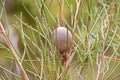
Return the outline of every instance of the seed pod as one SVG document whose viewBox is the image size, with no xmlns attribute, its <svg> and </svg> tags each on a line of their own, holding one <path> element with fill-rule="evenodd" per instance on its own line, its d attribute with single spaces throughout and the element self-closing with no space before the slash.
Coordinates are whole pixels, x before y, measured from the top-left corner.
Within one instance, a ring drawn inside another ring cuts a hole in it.
<svg viewBox="0 0 120 80">
<path fill-rule="evenodd" d="M 69 50 L 72 43 L 72 34 L 71 33 L 67 28 L 63 27 L 60 27 L 56 28 L 53 32 L 53 36 L 52 34 L 53 41 L 55 44 L 55 45 L 60 52 L 61 53 L 65 52 Z"/>
</svg>

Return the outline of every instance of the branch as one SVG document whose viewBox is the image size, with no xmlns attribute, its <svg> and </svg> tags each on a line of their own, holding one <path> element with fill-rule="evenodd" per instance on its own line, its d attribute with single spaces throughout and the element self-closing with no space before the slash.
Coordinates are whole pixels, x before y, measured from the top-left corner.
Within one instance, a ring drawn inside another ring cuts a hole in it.
<svg viewBox="0 0 120 80">
<path fill-rule="evenodd" d="M 15 50 L 14 49 L 13 45 L 12 44 L 7 35 L 3 26 L 1 22 L 0 23 L 0 31 L 3 35 L 5 38 L 7 42 L 8 47 L 9 47 L 13 54 L 13 56 L 15 60 L 18 65 L 21 72 L 22 77 L 23 75 L 23 80 L 29 80 L 29 79 L 20 61 L 19 62 L 20 59 Z"/>
<path fill-rule="evenodd" d="M 60 10 L 60 25 L 62 25 L 63 24 L 62 19 L 62 14 L 63 16 L 62 11 L 63 11 L 62 8 L 60 1 L 61 0 L 58 0 L 58 2 Z"/>
<path fill-rule="evenodd" d="M 77 8 L 75 13 L 74 20 L 74 27 L 73 25 L 74 28 L 74 32 L 76 28 L 76 20 L 78 15 L 80 3 L 81 1 L 80 0 L 76 2 L 77 4 L 76 8 Z"/>
</svg>

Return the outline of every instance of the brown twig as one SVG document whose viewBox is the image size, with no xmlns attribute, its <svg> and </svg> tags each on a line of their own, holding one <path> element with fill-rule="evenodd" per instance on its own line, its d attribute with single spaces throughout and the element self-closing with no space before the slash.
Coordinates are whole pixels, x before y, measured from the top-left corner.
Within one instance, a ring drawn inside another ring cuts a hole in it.
<svg viewBox="0 0 120 80">
<path fill-rule="evenodd" d="M 101 58 L 100 61 L 98 65 L 98 70 L 96 80 L 99 80 L 100 70 L 102 62 Z"/>
<path fill-rule="evenodd" d="M 80 1 L 76 2 L 77 3 L 76 8 L 76 10 L 74 18 L 74 27 L 73 25 L 74 29 L 73 29 L 75 32 L 77 22 L 76 22 L 79 10 L 80 2 L 82 1 L 78 0 Z"/>
<path fill-rule="evenodd" d="M 113 58 L 110 57 L 112 56 L 108 56 L 98 53 L 98 55 L 100 58 L 109 59 L 111 58 L 111 59 L 111 60 L 120 62 L 120 59 L 118 58 L 113 57 Z M 93 55 L 96 53 L 91 53 Z"/>
<path fill-rule="evenodd" d="M 106 56 L 102 54 L 98 54 L 99 58 L 100 56 L 100 61 L 98 65 L 98 70 L 96 80 L 99 80 L 100 70 L 101 67 L 103 63 L 104 59 L 110 59 L 111 58 L 111 60 L 120 62 L 120 59 L 119 58 L 115 58 L 113 57 L 112 59 L 110 56 Z M 104 79 L 105 72 L 103 72 L 103 74 L 101 78 L 101 80 L 105 80 Z M 107 71 L 108 71 L 108 70 L 107 69 Z"/>
<path fill-rule="evenodd" d="M 15 60 L 18 65 L 21 72 L 21 76 L 23 77 L 23 80 L 29 80 L 29 79 L 20 61 L 19 62 L 20 59 L 15 50 L 14 49 L 13 45 L 12 44 L 7 35 L 3 26 L 1 22 L 0 23 L 0 30 L 2 34 L 5 38 L 7 42 L 8 47 L 9 47 L 13 54 L 13 56 Z"/>
<path fill-rule="evenodd" d="M 61 53 L 60 52 L 61 60 L 61 64 L 65 64 L 66 74 L 67 74 L 69 70 L 70 60 L 70 56 L 72 52 L 72 43 L 71 41 L 70 49 L 68 51 Z M 60 74 L 60 76 L 59 80 L 63 80 L 62 76 Z"/>
<path fill-rule="evenodd" d="M 60 25 L 62 26 L 63 25 L 62 18 L 63 17 L 62 10 L 63 12 L 60 0 L 58 0 L 58 2 L 60 10 Z"/>
<path fill-rule="evenodd" d="M 70 56 L 72 52 L 72 41 L 70 47 L 70 48 L 68 52 L 66 54 L 66 63 L 65 61 L 66 65 L 66 71 L 67 69 L 66 74 L 68 72 L 70 63 Z"/>
<path fill-rule="evenodd" d="M 112 60 L 120 62 L 120 59 L 118 58 L 111 58 L 112 57 L 106 56 L 104 55 L 105 60 L 106 59 L 110 59 L 110 57 L 111 59 Z M 99 57 L 102 57 L 101 53 L 100 55 L 99 53 Z"/>
<path fill-rule="evenodd" d="M 31 64 L 32 64 L 35 71 L 39 76 L 40 72 L 36 65 L 33 61 L 30 60 Z"/>
<path fill-rule="evenodd" d="M 114 0 L 112 0 L 112 4 L 111 15 L 114 11 L 114 7 L 115 8 L 114 4 Z"/>
</svg>

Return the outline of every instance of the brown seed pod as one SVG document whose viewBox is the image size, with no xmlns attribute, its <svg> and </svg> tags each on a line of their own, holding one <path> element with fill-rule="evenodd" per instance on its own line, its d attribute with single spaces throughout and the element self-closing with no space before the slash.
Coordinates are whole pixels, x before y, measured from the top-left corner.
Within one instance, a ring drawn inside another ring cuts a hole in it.
<svg viewBox="0 0 120 80">
<path fill-rule="evenodd" d="M 53 32 L 53 33 L 52 37 L 55 44 L 55 45 L 60 52 L 61 53 L 65 52 L 69 50 L 72 43 L 72 34 L 71 33 L 67 28 L 63 27 L 60 27 L 56 28 Z"/>
</svg>

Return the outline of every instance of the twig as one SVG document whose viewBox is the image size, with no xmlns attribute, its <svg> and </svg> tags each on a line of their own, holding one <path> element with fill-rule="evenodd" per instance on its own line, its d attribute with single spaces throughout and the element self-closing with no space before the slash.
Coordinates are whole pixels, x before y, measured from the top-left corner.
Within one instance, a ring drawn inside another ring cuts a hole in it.
<svg viewBox="0 0 120 80">
<path fill-rule="evenodd" d="M 111 58 L 112 57 L 106 56 L 104 55 L 105 60 L 106 59 L 110 59 L 110 57 L 111 59 L 112 60 L 120 62 L 120 59 L 118 58 Z M 102 57 L 101 53 L 100 55 L 99 53 L 99 57 Z"/>
<path fill-rule="evenodd" d="M 60 1 L 61 0 L 58 0 L 58 2 L 60 10 L 60 23 L 61 27 L 63 25 L 62 18 L 62 14 L 63 16 L 62 11 L 63 11 L 62 8 Z"/>
<path fill-rule="evenodd" d="M 109 59 L 111 58 L 111 59 L 111 60 L 120 62 L 120 58 L 114 58 L 116 57 L 110 58 L 112 57 L 110 56 L 108 56 L 98 53 L 98 55 L 100 58 Z M 91 53 L 93 55 L 96 53 Z"/>
<path fill-rule="evenodd" d="M 71 41 L 70 49 L 66 54 L 66 70 L 67 68 L 66 74 L 68 72 L 70 63 L 70 56 L 72 52 L 72 43 Z"/>
<path fill-rule="evenodd" d="M 75 32 L 76 26 L 76 22 L 79 10 L 80 3 L 81 1 L 80 0 L 75 3 L 77 3 L 76 8 L 76 10 L 74 18 L 74 27 L 73 25 L 74 29 L 73 29 Z"/>
<path fill-rule="evenodd" d="M 70 56 L 72 52 L 72 43 L 71 41 L 70 49 L 68 51 L 61 53 L 60 52 L 61 59 L 61 63 L 62 65 L 65 64 L 66 74 L 67 74 L 69 70 L 70 60 Z M 63 78 L 61 74 L 59 80 L 63 80 Z"/>
<path fill-rule="evenodd" d="M 14 49 L 13 45 L 12 44 L 7 35 L 3 26 L 1 22 L 0 23 L 0 30 L 3 35 L 5 38 L 7 42 L 8 47 L 9 47 L 13 54 L 13 56 L 15 60 L 18 65 L 21 72 L 21 74 L 23 78 L 23 80 L 29 80 L 29 79 L 20 61 L 19 62 L 20 59 L 15 50 Z"/>
<path fill-rule="evenodd" d="M 102 62 L 100 58 L 100 61 L 98 65 L 98 70 L 96 80 L 99 80 L 100 70 Z"/>
<path fill-rule="evenodd" d="M 115 8 L 114 4 L 114 0 L 112 0 L 112 4 L 111 15 L 114 11 L 114 7 Z"/>
<path fill-rule="evenodd" d="M 98 71 L 97 75 L 96 80 L 99 80 L 100 70 L 103 59 L 102 58 L 106 59 L 110 59 L 110 58 L 112 59 L 111 60 L 120 62 L 120 59 L 118 58 L 112 58 L 111 57 L 103 55 L 105 56 L 101 55 L 103 54 L 98 54 L 99 57 L 101 58 L 99 63 L 98 66 Z M 104 72 L 103 75 L 104 77 Z M 102 79 L 104 78 L 103 76 Z"/>
<path fill-rule="evenodd" d="M 96 80 L 99 80 L 100 70 L 101 66 L 103 62 L 103 59 L 110 59 L 111 58 L 111 60 L 120 62 L 120 59 L 118 58 L 112 58 L 108 56 L 102 55 L 103 54 L 98 54 L 99 58 L 100 56 L 100 61 L 98 65 L 98 71 L 97 75 Z M 104 80 L 104 75 L 105 73 L 103 71 L 103 75 L 101 79 L 102 80 Z"/>
</svg>

